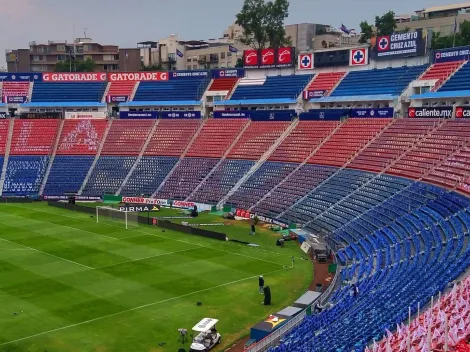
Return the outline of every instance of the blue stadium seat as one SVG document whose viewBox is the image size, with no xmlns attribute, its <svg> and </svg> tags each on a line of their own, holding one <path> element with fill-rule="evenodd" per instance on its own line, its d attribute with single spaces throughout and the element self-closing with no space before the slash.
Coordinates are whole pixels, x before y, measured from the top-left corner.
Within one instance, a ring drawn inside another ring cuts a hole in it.
<svg viewBox="0 0 470 352">
<path fill-rule="evenodd" d="M 152 195 L 176 163 L 178 159 L 174 157 L 143 157 L 140 161 L 125 185 L 122 190 L 121 194 L 125 196 L 138 196 L 143 194 L 148 196 Z"/>
<path fill-rule="evenodd" d="M 140 82 L 133 101 L 195 101 L 200 100 L 206 89 L 210 81 L 206 76 L 201 78 L 181 79 L 158 82 Z"/>
<path fill-rule="evenodd" d="M 349 72 L 330 96 L 347 96 L 370 95 L 378 95 L 385 94 L 400 95 L 403 90 L 408 86 L 411 81 L 416 79 L 426 68 L 426 65 L 409 67 L 405 66 L 398 68 L 375 69 L 371 70 L 353 71 Z"/>
<path fill-rule="evenodd" d="M 107 83 L 92 83 L 88 82 L 80 83 L 52 83 L 38 82 L 34 84 L 32 96 L 32 102 L 101 102 L 104 93 L 107 85 Z"/>
<path fill-rule="evenodd" d="M 244 80 L 243 79 L 237 87 L 230 100 L 259 99 L 287 98 L 296 99 L 310 81 L 312 77 L 311 75 L 294 75 L 292 76 L 271 76 L 267 77 L 265 83 L 261 82 L 258 84 L 248 84 L 244 85 Z"/>
<path fill-rule="evenodd" d="M 461 69 L 459 70 L 452 76 L 449 79 L 438 91 L 449 91 L 466 90 L 470 90 L 470 62 L 468 62 L 463 65 Z"/>
<path fill-rule="evenodd" d="M 137 157 L 101 156 L 96 164 L 94 169 L 82 193 L 83 195 L 90 196 L 100 196 L 106 193 L 109 194 L 115 194 L 119 189 L 134 163 Z"/>
<path fill-rule="evenodd" d="M 94 158 L 93 156 L 56 156 L 54 159 L 43 194 L 46 195 L 64 195 L 64 193 L 77 193 L 81 187 L 84 180 L 93 162 Z"/>
<path fill-rule="evenodd" d="M 19 196 L 35 196 L 39 194 L 40 187 L 44 177 L 49 161 L 49 156 L 9 156 L 3 189 L 3 195 L 6 196 L 12 195 Z"/>
</svg>

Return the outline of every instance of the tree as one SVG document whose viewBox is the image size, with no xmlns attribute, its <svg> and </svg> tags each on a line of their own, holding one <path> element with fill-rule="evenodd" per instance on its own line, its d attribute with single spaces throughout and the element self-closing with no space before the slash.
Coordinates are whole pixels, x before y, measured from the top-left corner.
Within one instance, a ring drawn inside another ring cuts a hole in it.
<svg viewBox="0 0 470 352">
<path fill-rule="evenodd" d="M 244 67 L 243 60 L 242 58 L 238 58 L 236 63 L 235 68 L 242 68 Z"/>
<path fill-rule="evenodd" d="M 160 64 L 155 64 L 147 66 L 146 66 L 142 64 L 141 67 L 140 71 L 158 71 L 163 70 L 163 66 Z"/>
<path fill-rule="evenodd" d="M 266 2 L 263 0 L 245 0 L 242 9 L 237 15 L 236 24 L 240 25 L 243 29 L 243 35 L 240 39 L 240 42 L 254 49 L 262 49 L 268 46 L 276 48 L 290 44 L 290 38 L 286 38 L 284 26 L 284 21 L 288 14 L 289 3 L 288 0 L 274 0 Z"/>
<path fill-rule="evenodd" d="M 395 13 L 392 11 L 388 11 L 388 12 L 381 16 L 382 17 L 376 16 L 375 20 L 375 24 L 377 31 L 377 36 L 391 35 L 395 30 L 397 26 L 395 20 Z"/>
<path fill-rule="evenodd" d="M 460 24 L 460 32 L 451 34 L 447 36 L 443 36 L 438 32 L 433 34 L 431 42 L 431 49 L 433 50 L 442 49 L 461 46 L 465 46 L 470 45 L 470 21 L 465 21 Z"/>
<path fill-rule="evenodd" d="M 90 58 L 83 60 L 73 59 L 67 58 L 66 60 L 58 62 L 55 67 L 55 72 L 94 72 L 96 67 L 96 63 Z"/>
<path fill-rule="evenodd" d="M 361 31 L 361 35 L 359 39 L 359 43 L 364 44 L 368 42 L 368 40 L 370 40 L 374 34 L 373 30 L 372 25 L 369 25 L 367 21 L 362 21 L 360 24 Z"/>
</svg>

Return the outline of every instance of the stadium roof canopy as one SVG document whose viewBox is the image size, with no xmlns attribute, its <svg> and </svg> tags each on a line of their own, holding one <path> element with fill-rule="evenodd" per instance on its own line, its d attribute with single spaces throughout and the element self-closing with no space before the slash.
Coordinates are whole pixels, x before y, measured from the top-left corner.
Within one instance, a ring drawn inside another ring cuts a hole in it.
<svg viewBox="0 0 470 352">
<path fill-rule="evenodd" d="M 190 100 L 186 101 L 135 101 L 123 103 L 119 104 L 120 107 L 137 107 L 170 106 L 197 106 L 201 104 L 202 103 L 198 100 Z"/>
<path fill-rule="evenodd" d="M 47 107 L 101 107 L 106 107 L 106 103 L 90 102 L 30 102 L 28 103 L 20 104 L 20 107 L 36 108 Z"/>
<path fill-rule="evenodd" d="M 433 92 L 429 92 L 421 94 L 412 95 L 409 99 L 432 99 L 453 98 L 468 98 L 470 95 L 470 90 L 463 90 L 459 91 L 453 91 Z"/>
<path fill-rule="evenodd" d="M 466 8 L 470 8 L 470 2 L 466 2 L 468 3 L 460 3 L 447 5 L 430 7 L 425 9 L 421 12 L 428 13 L 445 11 L 458 10 Z"/>
<path fill-rule="evenodd" d="M 297 100 L 292 98 L 276 98 L 274 99 L 254 99 L 234 100 L 230 100 L 216 101 L 215 100 L 214 105 L 250 105 L 273 104 L 293 104 L 297 103 Z"/>
<path fill-rule="evenodd" d="M 318 99 L 314 99 L 310 102 L 316 103 L 315 102 L 323 103 L 346 102 L 370 101 L 391 101 L 397 99 L 398 97 L 397 95 L 387 94 L 383 94 L 379 95 L 371 95 L 349 96 L 334 96 L 322 97 Z"/>
</svg>

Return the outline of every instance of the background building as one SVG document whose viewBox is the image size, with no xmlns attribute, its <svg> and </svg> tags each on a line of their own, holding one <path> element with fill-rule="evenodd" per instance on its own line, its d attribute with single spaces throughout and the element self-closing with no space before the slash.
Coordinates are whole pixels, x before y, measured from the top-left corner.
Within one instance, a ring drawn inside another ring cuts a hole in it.
<svg viewBox="0 0 470 352">
<path fill-rule="evenodd" d="M 466 20 L 470 22 L 470 3 L 465 3 L 441 6 L 437 6 L 415 11 L 415 14 L 394 16 L 397 24 L 397 30 L 404 30 L 407 28 L 411 30 L 418 29 L 423 29 L 423 31 L 427 31 L 440 32 L 442 36 L 446 36 L 452 34 L 456 23 L 457 23 L 457 31 L 459 31 L 459 24 Z"/>
<path fill-rule="evenodd" d="M 91 38 L 76 38 L 71 44 L 66 41 L 54 41 L 50 40 L 45 44 L 38 43 L 35 41 L 29 42 L 29 49 L 23 49 L 7 50 L 6 55 L 7 68 L 9 72 L 41 72 L 54 71 L 56 64 L 61 61 L 64 61 L 74 56 L 79 60 L 85 60 L 90 57 L 96 64 L 96 71 L 134 71 L 140 69 L 140 53 L 139 49 L 121 49 L 115 45 L 103 45 L 93 41 Z"/>
</svg>

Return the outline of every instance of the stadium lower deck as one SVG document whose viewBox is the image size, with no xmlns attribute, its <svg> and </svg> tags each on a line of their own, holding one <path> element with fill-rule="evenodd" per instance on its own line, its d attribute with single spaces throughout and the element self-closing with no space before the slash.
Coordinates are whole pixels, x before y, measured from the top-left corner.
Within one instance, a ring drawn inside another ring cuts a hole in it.
<svg viewBox="0 0 470 352">
<path fill-rule="evenodd" d="M 468 237 L 470 227 L 470 121 L 454 119 L 348 119 L 340 122 L 295 120 L 290 122 L 254 121 L 247 119 L 209 119 L 201 120 L 0 120 L 0 162 L 3 166 L 1 179 L 3 196 L 54 196 L 73 191 L 86 196 L 100 196 L 105 193 L 133 196 L 147 194 L 157 198 L 194 201 L 209 204 L 229 205 L 286 223 L 297 223 L 310 232 L 325 236 L 334 248 L 341 268 L 339 279 L 344 285 L 335 291 L 330 300 L 332 307 L 308 318 L 276 347 L 274 351 L 360 351 L 408 318 L 408 307 L 415 314 L 419 303 L 423 306 L 467 270 L 470 264 Z M 361 295 L 351 298 L 349 286 L 351 282 L 357 283 Z"/>
</svg>

